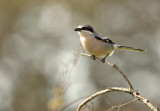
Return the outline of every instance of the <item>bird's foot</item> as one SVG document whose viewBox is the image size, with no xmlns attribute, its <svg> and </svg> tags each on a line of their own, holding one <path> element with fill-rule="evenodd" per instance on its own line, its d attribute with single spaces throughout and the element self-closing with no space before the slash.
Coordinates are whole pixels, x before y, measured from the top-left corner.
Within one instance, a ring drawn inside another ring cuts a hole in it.
<svg viewBox="0 0 160 111">
<path fill-rule="evenodd" d="M 105 59 L 107 59 L 105 57 L 100 60 L 102 61 L 100 62 L 105 63 Z"/>
<path fill-rule="evenodd" d="M 108 54 L 103 58 L 100 60 L 102 61 L 100 62 L 105 63 L 106 56 L 107 58 L 109 54 Z"/>
<path fill-rule="evenodd" d="M 96 59 L 95 55 L 91 55 L 90 58 L 92 58 L 93 60 L 97 60 Z"/>
</svg>

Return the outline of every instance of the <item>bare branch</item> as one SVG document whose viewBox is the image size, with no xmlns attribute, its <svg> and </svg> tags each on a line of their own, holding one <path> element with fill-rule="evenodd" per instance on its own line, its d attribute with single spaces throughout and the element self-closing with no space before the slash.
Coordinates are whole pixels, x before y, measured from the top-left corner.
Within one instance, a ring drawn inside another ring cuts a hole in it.
<svg viewBox="0 0 160 111">
<path fill-rule="evenodd" d="M 133 87 L 128 79 L 122 71 L 118 68 L 116 64 L 113 64 L 107 61 L 104 62 L 111 66 L 119 72 L 123 77 L 129 86 L 130 90 L 134 90 Z M 91 55 L 86 54 L 82 53 L 83 56 L 91 57 Z M 96 60 L 102 60 L 100 58 L 96 57 L 95 56 Z"/>
<path fill-rule="evenodd" d="M 151 104 L 149 100 L 141 95 L 136 91 L 132 91 L 132 95 L 136 97 L 137 98 L 139 98 L 139 102 L 140 101 L 146 105 L 153 111 L 160 111 L 160 110 L 156 105 L 155 107 L 152 103 Z"/>
<path fill-rule="evenodd" d="M 128 83 L 129 87 L 130 88 L 117 87 L 113 87 L 107 88 L 104 90 L 100 90 L 102 91 L 97 92 L 89 97 L 85 100 L 78 106 L 77 111 L 80 111 L 82 107 L 88 103 L 89 102 L 96 97 L 101 95 L 106 94 L 109 92 L 116 91 L 122 92 L 130 94 L 135 97 L 136 97 L 136 99 L 140 101 L 150 108 L 152 111 L 160 111 L 160 109 L 155 106 L 151 103 L 150 103 L 148 99 L 147 99 L 141 95 L 135 90 L 133 88 L 130 82 L 123 72 L 119 69 L 116 65 L 106 61 L 104 62 L 108 64 L 111 66 L 119 72 L 124 78 L 127 83 Z M 81 54 L 84 56 L 91 57 L 91 55 L 85 54 Z M 100 58 L 96 57 L 95 59 L 97 60 L 101 60 Z M 125 104 L 120 105 L 123 106 L 127 104 Z M 130 103 L 129 101 L 128 103 Z"/>
<path fill-rule="evenodd" d="M 141 101 L 143 103 L 147 106 L 153 111 L 160 111 L 159 108 L 158 108 L 151 103 L 150 104 L 149 100 L 142 96 L 136 91 L 134 90 L 130 90 L 129 88 L 117 87 L 111 87 L 109 88 L 104 89 L 106 90 L 102 90 L 98 92 L 97 92 L 89 97 L 85 100 L 78 106 L 77 111 L 80 111 L 82 107 L 88 103 L 89 102 L 96 97 L 101 95 L 106 94 L 109 92 L 117 91 L 127 93 L 132 95 L 137 98 L 137 100 Z"/>
<path fill-rule="evenodd" d="M 128 93 L 130 93 L 128 88 L 123 88 L 115 87 L 111 87 L 113 88 L 108 88 L 104 90 L 102 90 L 98 92 L 97 92 L 89 97 L 85 100 L 78 106 L 77 111 L 80 111 L 82 107 L 96 97 L 104 94 L 112 91 L 122 91 Z"/>
</svg>

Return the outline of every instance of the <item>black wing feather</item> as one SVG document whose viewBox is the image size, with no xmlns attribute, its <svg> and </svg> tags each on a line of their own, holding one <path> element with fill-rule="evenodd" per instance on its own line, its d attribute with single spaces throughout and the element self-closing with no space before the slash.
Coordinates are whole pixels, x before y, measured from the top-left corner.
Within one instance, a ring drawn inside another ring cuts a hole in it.
<svg viewBox="0 0 160 111">
<path fill-rule="evenodd" d="M 103 41 L 107 43 L 115 44 L 113 41 L 107 38 L 103 39 L 99 37 L 95 36 L 96 39 L 99 40 Z"/>
</svg>

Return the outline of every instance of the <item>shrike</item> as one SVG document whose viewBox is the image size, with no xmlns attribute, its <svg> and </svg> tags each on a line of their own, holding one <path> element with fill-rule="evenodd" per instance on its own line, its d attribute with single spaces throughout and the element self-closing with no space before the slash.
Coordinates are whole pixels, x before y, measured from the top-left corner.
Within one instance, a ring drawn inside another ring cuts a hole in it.
<svg viewBox="0 0 160 111">
<path fill-rule="evenodd" d="M 86 50 L 93 56 L 91 56 L 93 60 L 95 60 L 95 56 L 100 57 L 104 57 L 100 60 L 104 63 L 107 56 L 111 56 L 114 52 L 114 50 L 129 50 L 134 51 L 145 52 L 146 50 L 134 48 L 121 45 L 116 44 L 109 39 L 103 35 L 99 33 L 95 32 L 95 31 L 92 27 L 91 25 L 79 25 L 78 27 L 74 29 L 74 31 L 78 31 L 78 33 L 80 37 L 81 42 L 85 50 Z"/>
</svg>

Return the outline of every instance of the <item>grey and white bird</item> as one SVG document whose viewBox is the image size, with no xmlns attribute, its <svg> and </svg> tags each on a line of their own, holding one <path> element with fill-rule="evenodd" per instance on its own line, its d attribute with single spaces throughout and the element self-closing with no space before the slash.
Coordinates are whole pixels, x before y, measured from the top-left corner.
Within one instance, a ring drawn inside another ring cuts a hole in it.
<svg viewBox="0 0 160 111">
<path fill-rule="evenodd" d="M 78 33 L 80 37 L 81 42 L 85 50 L 89 52 L 92 56 L 93 59 L 95 59 L 95 55 L 97 57 L 102 57 L 101 61 L 104 63 L 107 56 L 112 56 L 112 54 L 113 54 L 115 50 L 128 50 L 141 52 L 145 52 L 146 50 L 135 48 L 125 46 L 116 44 L 114 42 L 103 35 L 102 34 L 98 33 L 93 29 L 91 25 L 80 25 L 74 29 L 74 31 L 78 31 Z"/>
</svg>

